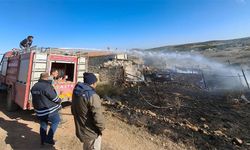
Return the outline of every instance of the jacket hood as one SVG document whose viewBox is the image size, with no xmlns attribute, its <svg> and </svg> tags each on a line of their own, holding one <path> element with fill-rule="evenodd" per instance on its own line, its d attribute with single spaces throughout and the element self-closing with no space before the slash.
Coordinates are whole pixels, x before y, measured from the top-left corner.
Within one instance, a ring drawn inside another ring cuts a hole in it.
<svg viewBox="0 0 250 150">
<path fill-rule="evenodd" d="M 85 94 L 86 95 L 89 97 L 93 95 L 95 92 L 95 91 L 92 87 L 87 84 L 83 83 L 77 83 L 77 84 L 74 89 L 73 94 L 78 95 L 76 96 L 81 96 Z"/>
</svg>

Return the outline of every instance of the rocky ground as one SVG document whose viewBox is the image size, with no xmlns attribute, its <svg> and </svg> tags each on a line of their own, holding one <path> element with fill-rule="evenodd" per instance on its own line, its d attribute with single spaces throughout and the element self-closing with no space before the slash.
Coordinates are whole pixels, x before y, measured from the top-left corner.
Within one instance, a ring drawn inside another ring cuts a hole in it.
<svg viewBox="0 0 250 150">
<path fill-rule="evenodd" d="M 104 150 L 134 150 L 189 149 L 250 149 L 250 103 L 249 105 L 250 96 L 249 92 L 245 91 L 207 91 L 198 85 L 187 82 L 179 82 L 175 81 L 143 83 L 139 84 L 126 83 L 114 89 L 110 88 L 112 95 L 104 96 L 105 116 L 107 124 L 107 128 L 103 135 L 103 141 L 102 145 Z M 56 137 L 57 142 L 54 148 L 44 147 L 40 147 L 39 142 L 39 125 L 33 111 L 25 111 L 19 110 L 16 112 L 9 112 L 5 111 L 4 104 L 5 97 L 1 94 L 0 109 L 0 150 L 21 149 L 22 150 L 33 149 L 41 149 L 76 150 L 81 149 L 82 145 L 77 139 L 74 134 L 74 124 L 72 116 L 70 112 L 70 106 L 66 103 L 62 111 L 63 118 L 67 121 L 57 130 Z"/>
<path fill-rule="evenodd" d="M 250 149 L 250 104 L 245 98 L 250 99 L 250 96 L 248 92 L 219 91 L 215 92 L 209 92 L 192 85 L 176 83 L 150 83 L 152 84 L 135 86 L 125 89 L 123 94 L 112 98 L 107 98 L 106 104 L 111 112 L 112 111 L 126 122 L 141 127 L 148 129 L 148 131 L 154 135 L 162 137 L 162 139 L 170 139 L 174 142 L 184 144 L 186 148 L 191 149 Z"/>
<path fill-rule="evenodd" d="M 1 93 L 0 110 L 0 150 L 29 150 L 46 149 L 69 150 L 78 150 L 82 149 L 82 145 L 75 136 L 74 131 L 74 124 L 72 116 L 70 112 L 70 107 L 68 106 L 64 107 L 62 111 L 62 115 L 66 122 L 57 130 L 55 138 L 57 141 L 55 147 L 41 147 L 39 140 L 39 125 L 33 112 L 34 111 L 25 111 L 19 110 L 16 112 L 9 112 L 5 111 L 4 104 L 5 97 Z M 153 150 L 174 149 L 178 150 L 186 149 L 184 145 L 175 143 L 168 139 L 164 140 L 159 136 L 148 133 L 146 129 L 141 127 L 137 127 L 133 125 L 130 125 L 124 122 L 114 113 L 110 111 L 106 110 L 105 112 L 106 124 L 106 129 L 103 134 L 102 149 L 105 150 Z"/>
</svg>

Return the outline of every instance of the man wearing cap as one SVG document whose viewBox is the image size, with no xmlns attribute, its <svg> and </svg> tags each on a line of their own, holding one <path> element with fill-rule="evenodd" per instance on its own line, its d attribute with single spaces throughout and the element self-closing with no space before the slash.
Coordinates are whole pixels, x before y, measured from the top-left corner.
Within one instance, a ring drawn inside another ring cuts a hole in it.
<svg viewBox="0 0 250 150">
<path fill-rule="evenodd" d="M 42 73 L 38 82 L 33 86 L 31 90 L 32 98 L 32 102 L 34 109 L 35 112 L 40 122 L 40 129 L 41 145 L 48 144 L 54 145 L 55 143 L 54 138 L 53 140 L 54 135 L 59 123 L 60 123 L 60 117 L 58 111 L 61 107 L 61 100 L 58 96 L 54 88 L 51 84 L 51 82 L 49 79 L 49 74 L 47 73 Z M 51 123 L 50 128 L 47 135 L 47 129 L 49 121 Z"/>
<path fill-rule="evenodd" d="M 95 91 L 96 86 L 97 84 L 97 80 L 96 76 L 92 73 L 84 73 L 84 83 L 80 83 L 80 82 L 76 85 L 73 91 L 72 103 L 71 110 L 74 117 L 76 131 L 76 135 L 83 144 L 83 150 L 100 150 L 101 148 L 101 140 L 102 132 L 104 129 L 104 117 L 102 113 L 101 102 L 100 98 Z"/>
</svg>

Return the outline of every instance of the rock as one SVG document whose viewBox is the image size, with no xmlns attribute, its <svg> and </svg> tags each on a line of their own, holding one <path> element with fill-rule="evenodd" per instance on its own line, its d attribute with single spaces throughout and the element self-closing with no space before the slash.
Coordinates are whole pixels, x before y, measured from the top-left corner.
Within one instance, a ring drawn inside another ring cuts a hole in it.
<svg viewBox="0 0 250 150">
<path fill-rule="evenodd" d="M 203 129 L 199 129 L 199 132 L 204 134 L 209 135 L 207 131 Z"/>
<path fill-rule="evenodd" d="M 189 121 L 185 119 L 181 122 L 183 122 L 183 124 L 188 124 L 189 122 Z"/>
<path fill-rule="evenodd" d="M 210 127 L 206 124 L 203 124 L 203 126 L 206 130 L 207 129 Z"/>
<path fill-rule="evenodd" d="M 157 114 L 153 112 L 149 110 L 148 109 L 148 114 L 153 117 L 157 116 L 155 115 Z"/>
<path fill-rule="evenodd" d="M 163 143 L 162 145 L 163 147 L 167 147 L 169 145 L 167 143 Z"/>
<path fill-rule="evenodd" d="M 125 105 L 120 105 L 120 109 L 121 109 L 125 108 Z"/>
<path fill-rule="evenodd" d="M 164 117 L 163 120 L 168 123 L 173 123 L 173 121 L 166 117 Z"/>
<path fill-rule="evenodd" d="M 142 111 L 139 109 L 134 110 L 138 113 L 140 113 Z"/>
<path fill-rule="evenodd" d="M 240 100 L 235 98 L 231 100 L 231 103 L 234 104 L 239 104 L 240 102 Z"/>
<path fill-rule="evenodd" d="M 173 93 L 173 95 L 177 96 L 181 96 L 181 94 L 179 93 Z"/>
<path fill-rule="evenodd" d="M 199 119 L 204 122 L 206 121 L 206 119 L 202 117 Z"/>
<path fill-rule="evenodd" d="M 183 127 L 185 125 L 182 123 L 178 123 L 179 126 Z"/>
<path fill-rule="evenodd" d="M 241 96 L 241 98 L 245 103 L 249 104 L 250 102 L 243 93 Z"/>
<path fill-rule="evenodd" d="M 169 134 L 172 132 L 168 129 L 164 129 L 163 132 L 163 133 L 168 135 Z"/>
<path fill-rule="evenodd" d="M 106 104 L 111 105 L 112 104 L 111 101 L 106 101 Z"/>
<path fill-rule="evenodd" d="M 228 137 L 222 132 L 223 131 L 217 130 L 213 132 L 215 133 L 214 134 L 218 136 Z"/>
<path fill-rule="evenodd" d="M 147 111 L 146 110 L 142 110 L 142 114 L 147 114 Z"/>
<path fill-rule="evenodd" d="M 196 132 L 199 130 L 198 127 L 197 127 L 193 125 L 188 124 L 185 126 L 192 130 Z"/>
<path fill-rule="evenodd" d="M 122 106 L 122 103 L 119 101 L 114 102 L 119 106 Z"/>
<path fill-rule="evenodd" d="M 243 141 L 241 139 L 237 138 L 233 138 L 232 141 L 233 144 L 239 145 L 239 146 L 243 144 Z"/>
<path fill-rule="evenodd" d="M 225 128 L 221 128 L 222 131 L 226 131 L 228 129 Z"/>
</svg>

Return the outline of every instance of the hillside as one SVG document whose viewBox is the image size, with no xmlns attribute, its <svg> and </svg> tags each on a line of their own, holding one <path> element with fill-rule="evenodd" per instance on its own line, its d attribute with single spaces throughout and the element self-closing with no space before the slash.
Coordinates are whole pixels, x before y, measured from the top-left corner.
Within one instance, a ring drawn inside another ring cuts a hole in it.
<svg viewBox="0 0 250 150">
<path fill-rule="evenodd" d="M 250 37 L 246 37 L 246 38 L 235 39 L 229 40 L 218 40 L 203 42 L 195 43 L 191 43 L 179 45 L 175 45 L 158 47 L 154 48 L 146 49 L 146 51 L 163 52 L 163 53 L 168 52 L 188 52 L 199 53 L 203 55 L 214 59 L 221 62 L 228 62 L 228 59 L 232 65 L 243 65 L 250 66 L 250 60 L 247 58 L 250 57 Z"/>
</svg>

